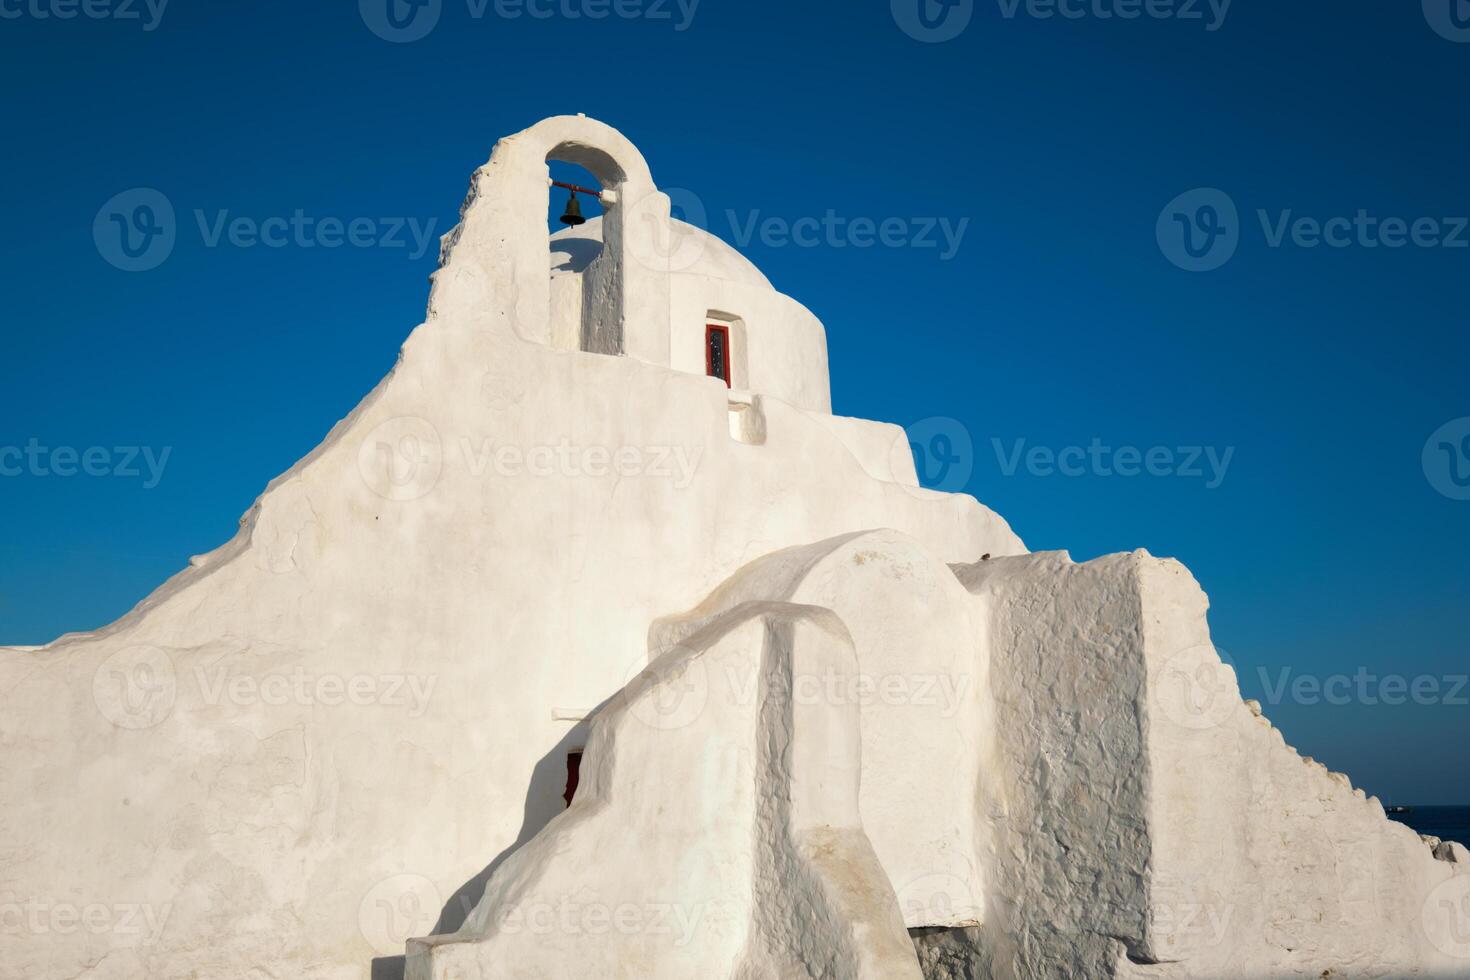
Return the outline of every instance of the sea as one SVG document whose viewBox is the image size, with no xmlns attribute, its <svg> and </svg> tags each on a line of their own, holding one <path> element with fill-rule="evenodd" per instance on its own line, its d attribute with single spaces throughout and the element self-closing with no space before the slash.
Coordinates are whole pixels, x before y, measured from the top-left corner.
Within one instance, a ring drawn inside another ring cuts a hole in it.
<svg viewBox="0 0 1470 980">
<path fill-rule="evenodd" d="M 1406 824 L 1420 834 L 1432 836 L 1448 841 L 1455 841 L 1470 847 L 1470 806 L 1412 806 L 1409 813 L 1389 813 L 1390 818 Z"/>
</svg>

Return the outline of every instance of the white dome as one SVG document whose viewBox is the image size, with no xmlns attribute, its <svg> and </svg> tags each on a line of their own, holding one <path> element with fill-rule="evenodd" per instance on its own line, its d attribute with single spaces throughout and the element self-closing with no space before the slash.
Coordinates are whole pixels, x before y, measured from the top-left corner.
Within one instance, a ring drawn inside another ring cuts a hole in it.
<svg viewBox="0 0 1470 980">
<path fill-rule="evenodd" d="M 753 263 L 726 242 L 705 230 L 672 218 L 685 232 L 699 237 L 704 246 L 695 262 L 680 273 L 701 276 L 770 289 L 775 288 Z M 551 272 L 553 276 L 583 273 L 602 250 L 602 217 L 598 216 L 579 227 L 565 229 L 551 236 Z"/>
</svg>

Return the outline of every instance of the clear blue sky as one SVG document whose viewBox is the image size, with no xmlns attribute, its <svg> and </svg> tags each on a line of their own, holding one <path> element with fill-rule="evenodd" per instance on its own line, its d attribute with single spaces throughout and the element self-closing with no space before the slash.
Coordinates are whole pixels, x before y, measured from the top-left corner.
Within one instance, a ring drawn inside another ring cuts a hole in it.
<svg viewBox="0 0 1470 980">
<path fill-rule="evenodd" d="M 1470 667 L 1470 503 L 1436 491 L 1420 458 L 1433 431 L 1470 413 L 1465 295 L 1470 249 L 1271 246 L 1256 213 L 1441 220 L 1470 214 L 1465 170 L 1470 46 L 1440 37 L 1416 3 L 1237 2 L 1223 21 L 1143 18 L 1038 18 L 1001 0 L 977 0 L 965 31 L 946 43 L 920 43 L 900 28 L 888 1 L 702 0 L 685 29 L 687 4 L 621 1 L 645 16 L 569 19 L 598 0 L 539 0 L 552 18 L 505 17 L 473 0 L 443 0 L 433 32 L 412 43 L 388 43 L 381 9 L 349 3 L 171 1 L 158 19 L 140 0 L 115 17 L 58 19 L 66 0 L 0 0 L 0 76 L 6 95 L 0 200 L 4 382 L 0 387 L 0 447 L 106 447 L 93 469 L 126 468 L 113 447 L 147 446 L 163 473 L 154 486 L 141 456 L 137 476 L 40 476 L 33 466 L 0 480 L 0 642 L 34 644 L 111 622 L 196 554 L 220 545 L 267 482 L 305 453 L 380 379 L 422 313 L 435 256 L 406 248 L 208 245 L 219 218 L 370 218 L 378 236 L 402 218 L 445 232 L 495 139 L 554 113 L 583 111 L 623 129 L 645 152 L 661 185 L 695 191 L 709 223 L 826 322 L 837 412 L 905 423 L 950 416 L 973 443 L 968 490 L 1006 516 L 1033 549 L 1069 549 L 1077 559 L 1138 547 L 1185 560 L 1212 597 L 1215 641 L 1236 661 L 1246 694 L 1271 701 L 1264 679 L 1368 674 L 1440 678 L 1438 704 L 1268 702 L 1289 741 L 1391 801 L 1469 803 L 1470 690 L 1451 690 Z M 1004 460 L 1018 444 L 1058 451 L 1098 440 L 1109 446 L 1234 449 L 1220 485 L 1189 476 L 1053 475 Z M 94 242 L 94 218 L 112 196 L 138 186 L 159 190 L 177 211 L 176 245 L 157 269 L 128 273 L 107 262 Z M 1236 255 L 1214 272 L 1186 272 L 1170 262 L 1155 233 L 1163 208 L 1180 193 L 1218 187 L 1238 209 Z M 789 243 L 730 226 L 827 215 L 903 220 L 911 241 L 926 219 L 970 220 L 957 249 Z"/>
</svg>

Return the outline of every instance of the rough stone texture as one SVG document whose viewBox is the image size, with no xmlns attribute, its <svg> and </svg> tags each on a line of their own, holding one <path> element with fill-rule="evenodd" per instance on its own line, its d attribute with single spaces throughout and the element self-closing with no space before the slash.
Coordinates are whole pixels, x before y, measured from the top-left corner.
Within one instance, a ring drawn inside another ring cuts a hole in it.
<svg viewBox="0 0 1470 980">
<path fill-rule="evenodd" d="M 993 967 L 983 941 L 984 931 L 980 926 L 967 927 L 929 927 L 909 929 L 925 980 L 985 980 L 992 975 Z"/>
<path fill-rule="evenodd" d="M 1434 846 L 1433 853 L 1437 860 L 1463 865 L 1470 864 L 1470 853 L 1465 846 L 1457 842 L 1444 842 Z"/>
<path fill-rule="evenodd" d="M 1205 596 L 1183 566 L 1139 552 L 1076 565 L 1060 553 L 1013 557 L 957 567 L 956 573 L 984 607 L 1003 769 L 989 912 L 981 942 L 994 958 L 990 977 L 1183 978 L 1257 980 L 1291 977 L 1462 977 L 1470 975 L 1470 874 L 1435 857 L 1410 829 L 1387 819 L 1381 806 L 1338 775 L 1290 750 L 1255 705 L 1242 702 L 1233 672 L 1209 644 Z"/>
<path fill-rule="evenodd" d="M 1107 977 L 1129 947 L 1140 947 L 1145 938 L 1149 849 L 1147 765 L 1142 705 L 1146 690 L 1140 598 L 1132 568 L 1141 558 L 1124 554 L 1076 566 L 1062 553 L 982 561 L 955 571 L 973 595 L 988 625 L 982 637 L 990 662 L 1001 770 L 991 790 L 995 851 L 983 944 L 993 953 L 996 977 Z"/>
<path fill-rule="evenodd" d="M 780 603 L 747 603 L 719 616 L 652 664 L 597 715 L 583 764 L 586 781 L 567 812 L 507 861 L 489 883 L 484 899 L 458 934 L 410 943 L 408 980 L 501 980 L 577 976 L 657 980 L 798 978 L 919 979 L 918 965 L 901 923 L 895 895 L 862 829 L 858 813 L 859 705 L 808 701 L 799 695 L 801 677 L 855 677 L 859 668 L 848 633 L 831 611 Z"/>
</svg>

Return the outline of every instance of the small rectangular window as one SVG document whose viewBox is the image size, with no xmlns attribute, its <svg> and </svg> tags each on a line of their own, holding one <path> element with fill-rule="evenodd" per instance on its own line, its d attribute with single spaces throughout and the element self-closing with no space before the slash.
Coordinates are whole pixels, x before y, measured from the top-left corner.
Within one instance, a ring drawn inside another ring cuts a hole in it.
<svg viewBox="0 0 1470 980">
<path fill-rule="evenodd" d="M 725 382 L 727 387 L 731 386 L 729 339 L 729 327 L 722 325 L 708 324 L 706 338 L 706 357 L 707 375 L 719 378 Z"/>
</svg>

